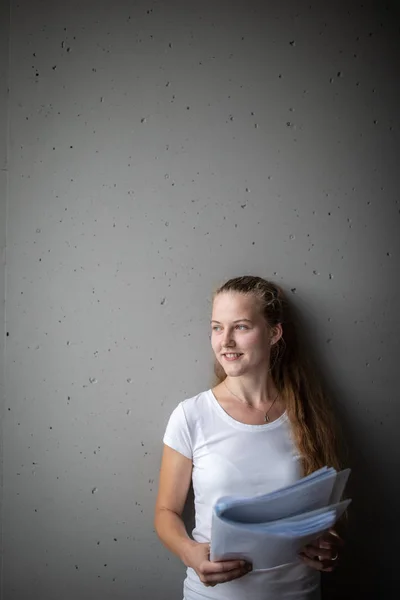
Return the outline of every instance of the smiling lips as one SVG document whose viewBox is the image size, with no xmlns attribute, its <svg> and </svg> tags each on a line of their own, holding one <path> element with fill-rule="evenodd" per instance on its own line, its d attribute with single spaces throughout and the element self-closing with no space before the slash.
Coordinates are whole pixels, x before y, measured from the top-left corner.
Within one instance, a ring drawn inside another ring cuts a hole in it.
<svg viewBox="0 0 400 600">
<path fill-rule="evenodd" d="M 241 353 L 227 353 L 223 354 L 224 358 L 228 361 L 234 361 L 239 359 L 242 355 Z"/>
</svg>

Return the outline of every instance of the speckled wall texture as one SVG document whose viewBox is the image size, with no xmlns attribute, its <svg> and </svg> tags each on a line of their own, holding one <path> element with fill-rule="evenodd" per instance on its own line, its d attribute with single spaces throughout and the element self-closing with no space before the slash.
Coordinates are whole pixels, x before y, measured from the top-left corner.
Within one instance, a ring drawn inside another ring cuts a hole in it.
<svg viewBox="0 0 400 600">
<path fill-rule="evenodd" d="M 9 125 L 8 149 L 2 137 L 0 184 L 0 248 L 3 244 L 7 211 L 5 332 L 5 387 L 0 381 L 3 460 L 3 600 L 180 600 L 184 568 L 160 544 L 153 531 L 153 513 L 163 431 L 170 412 L 179 401 L 209 386 L 211 374 L 208 321 L 212 289 L 228 277 L 248 273 L 260 274 L 282 283 L 301 313 L 332 389 L 350 444 L 353 503 L 347 555 L 341 570 L 328 581 L 326 597 L 388 599 L 391 582 L 399 582 L 398 543 L 390 510 L 397 506 L 398 479 L 390 471 L 400 466 L 398 405 L 400 168 L 399 161 L 399 13 L 395 2 L 206 0 L 123 1 L 119 0 L 11 0 L 9 77 L 2 76 L 2 107 L 9 87 L 8 121 L 2 109 L 2 134 Z M 8 65 L 3 52 L 2 74 Z"/>
</svg>

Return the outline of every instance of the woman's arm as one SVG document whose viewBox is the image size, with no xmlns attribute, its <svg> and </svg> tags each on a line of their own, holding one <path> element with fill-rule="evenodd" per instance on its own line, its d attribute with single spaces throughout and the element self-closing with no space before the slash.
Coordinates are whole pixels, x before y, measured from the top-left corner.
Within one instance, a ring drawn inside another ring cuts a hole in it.
<svg viewBox="0 0 400 600">
<path fill-rule="evenodd" d="M 191 481 L 192 461 L 168 446 L 164 445 L 160 472 L 159 487 L 155 510 L 155 516 L 154 523 L 157 534 L 165 546 L 175 554 L 188 566 L 188 550 L 197 544 L 189 536 L 181 517 Z"/>
<path fill-rule="evenodd" d="M 244 561 L 237 560 L 216 562 L 209 561 L 209 544 L 196 542 L 189 537 L 181 517 L 191 481 L 192 461 L 164 444 L 163 455 L 161 465 L 158 494 L 156 503 L 154 525 L 160 539 L 166 547 L 179 557 L 186 566 L 193 568 L 205 586 L 213 586 L 243 576 L 251 570 L 251 566 Z"/>
</svg>

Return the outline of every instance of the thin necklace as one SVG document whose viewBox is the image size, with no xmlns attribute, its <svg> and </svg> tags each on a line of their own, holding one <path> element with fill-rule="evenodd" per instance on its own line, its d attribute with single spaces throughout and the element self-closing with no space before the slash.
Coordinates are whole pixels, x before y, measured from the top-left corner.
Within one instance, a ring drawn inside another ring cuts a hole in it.
<svg viewBox="0 0 400 600">
<path fill-rule="evenodd" d="M 252 406 L 248 401 L 241 398 L 229 389 L 225 381 L 225 379 L 223 382 L 228 391 L 239 400 L 243 403 L 244 402 L 251 408 L 263 413 L 264 415 L 264 422 L 267 422 L 266 423 L 270 421 L 270 419 L 268 415 L 272 407 L 277 399 L 279 395 L 279 391 L 268 410 L 266 412 L 256 408 L 256 407 Z"/>
</svg>

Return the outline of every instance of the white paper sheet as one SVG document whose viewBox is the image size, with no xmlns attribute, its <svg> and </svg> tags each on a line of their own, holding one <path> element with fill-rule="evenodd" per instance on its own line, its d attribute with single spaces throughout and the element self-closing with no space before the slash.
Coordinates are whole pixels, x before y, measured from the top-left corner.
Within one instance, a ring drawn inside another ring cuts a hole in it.
<svg viewBox="0 0 400 600">
<path fill-rule="evenodd" d="M 350 503 L 350 499 L 339 503 L 350 473 L 350 468 L 338 473 L 333 469 L 325 467 L 291 485 L 266 495 L 258 496 L 252 498 L 224 497 L 217 502 L 213 510 L 210 560 L 244 559 L 252 563 L 253 570 L 273 568 L 285 564 L 296 561 L 298 552 L 303 546 L 319 536 L 325 531 L 332 527 Z"/>
</svg>

